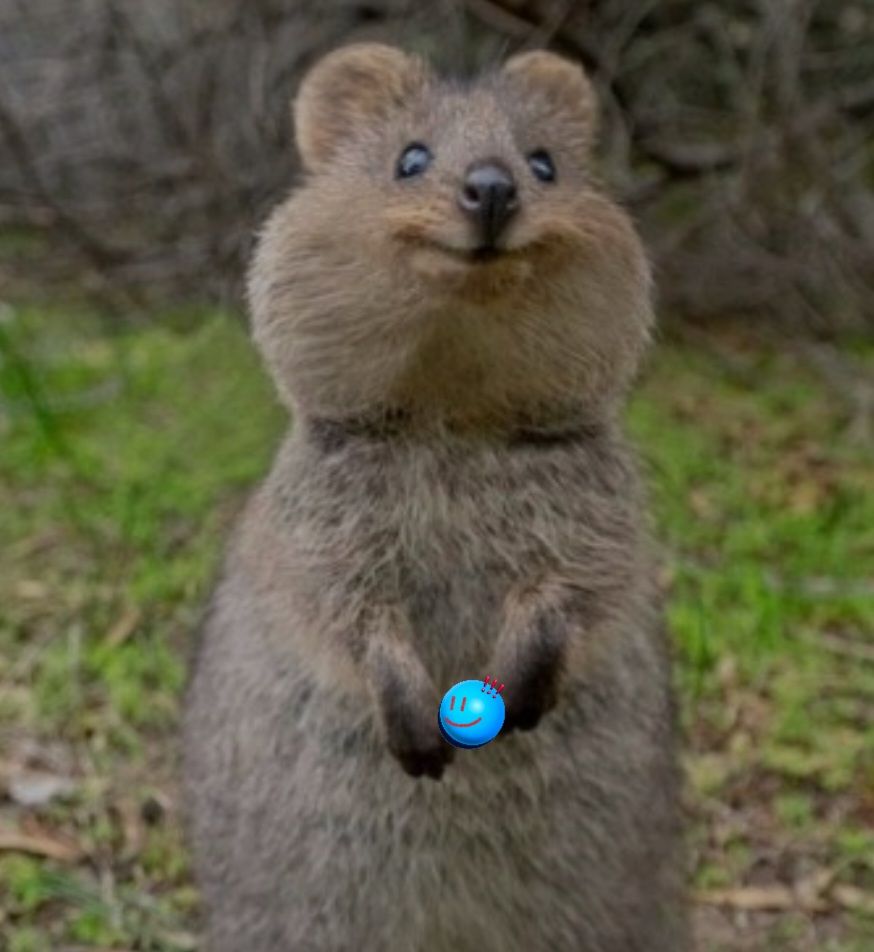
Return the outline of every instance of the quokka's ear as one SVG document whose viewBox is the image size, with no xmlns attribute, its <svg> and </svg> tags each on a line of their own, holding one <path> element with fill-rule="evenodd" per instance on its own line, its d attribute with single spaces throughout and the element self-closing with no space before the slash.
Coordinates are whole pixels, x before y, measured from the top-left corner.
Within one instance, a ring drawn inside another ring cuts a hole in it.
<svg viewBox="0 0 874 952">
<path fill-rule="evenodd" d="M 514 55 L 504 64 L 503 73 L 509 82 L 519 89 L 521 95 L 534 101 L 540 114 L 559 122 L 573 122 L 577 124 L 587 144 L 591 145 L 597 136 L 598 116 L 597 100 L 591 83 L 582 67 L 576 63 L 544 50 L 536 50 Z"/>
<path fill-rule="evenodd" d="M 334 156 L 339 145 L 362 126 L 383 119 L 400 106 L 427 81 L 428 71 L 424 61 L 390 46 L 374 43 L 361 43 L 343 47 L 328 54 L 318 62 L 304 78 L 293 106 L 297 146 L 305 167 L 312 172 Z"/>
</svg>

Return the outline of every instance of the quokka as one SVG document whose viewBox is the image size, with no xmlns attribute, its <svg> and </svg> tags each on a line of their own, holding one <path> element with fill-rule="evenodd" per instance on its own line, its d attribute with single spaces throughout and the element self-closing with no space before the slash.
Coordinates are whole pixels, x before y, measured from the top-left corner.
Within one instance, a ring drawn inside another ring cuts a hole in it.
<svg viewBox="0 0 874 952">
<path fill-rule="evenodd" d="M 187 699 L 184 746 L 191 833 L 211 952 L 683 952 L 688 949 L 674 716 L 667 648 L 635 461 L 621 434 L 620 410 L 653 325 L 648 262 L 628 216 L 599 188 L 591 168 L 597 110 L 591 85 L 579 67 L 543 50 L 521 54 L 471 83 L 440 79 L 420 59 L 388 46 L 362 43 L 326 55 L 305 78 L 293 107 L 304 178 L 268 221 L 254 255 L 249 286 L 254 338 L 294 422 L 269 475 L 251 499 L 234 534 L 206 620 Z M 437 723 L 438 699 L 456 681 L 488 675 L 504 681 L 507 717 L 501 736 L 479 751 L 456 751 L 441 738 Z"/>
</svg>

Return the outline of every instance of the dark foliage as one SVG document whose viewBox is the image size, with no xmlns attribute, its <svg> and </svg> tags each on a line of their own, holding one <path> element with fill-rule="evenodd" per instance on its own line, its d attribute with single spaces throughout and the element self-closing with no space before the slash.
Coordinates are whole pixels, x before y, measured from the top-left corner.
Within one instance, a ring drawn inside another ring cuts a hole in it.
<svg viewBox="0 0 874 952">
<path fill-rule="evenodd" d="M 582 60 L 596 79 L 603 103 L 603 165 L 616 192 L 635 210 L 657 258 L 661 295 L 673 309 L 697 315 L 755 313 L 819 329 L 870 322 L 874 273 L 874 8 L 863 0 L 672 0 L 449 0 L 421 5 L 405 0 L 331 0 L 151 0 L 0 0 L 0 224 L 24 225 L 47 236 L 49 251 L 29 265 L 38 280 L 86 268 L 92 286 L 152 295 L 235 300 L 253 232 L 266 210 L 293 180 L 295 169 L 288 106 L 298 76 L 323 51 L 354 38 L 388 39 L 421 50 L 445 67 L 469 70 L 522 47 L 545 45 Z"/>
</svg>

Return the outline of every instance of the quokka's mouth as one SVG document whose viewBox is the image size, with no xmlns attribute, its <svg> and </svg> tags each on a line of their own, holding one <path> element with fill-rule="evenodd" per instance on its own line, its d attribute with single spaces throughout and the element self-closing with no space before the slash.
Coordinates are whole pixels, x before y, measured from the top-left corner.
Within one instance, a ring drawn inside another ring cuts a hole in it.
<svg viewBox="0 0 874 952">
<path fill-rule="evenodd" d="M 493 245 L 485 245 L 468 248 L 461 248 L 440 243 L 435 241 L 431 246 L 457 260 L 472 264 L 481 265 L 507 259 L 511 253 L 509 249 L 504 248 Z"/>
<path fill-rule="evenodd" d="M 462 289 L 464 293 L 490 297 L 503 294 L 531 276 L 532 266 L 525 249 L 489 246 L 465 247 L 432 238 L 425 239 L 420 237 L 410 249 L 410 260 L 412 268 L 419 276 L 436 283 L 441 292 L 452 294 Z"/>
<path fill-rule="evenodd" d="M 481 246 L 468 252 L 468 257 L 473 261 L 479 263 L 486 263 L 497 259 L 507 254 L 505 250 L 492 246 Z"/>
</svg>

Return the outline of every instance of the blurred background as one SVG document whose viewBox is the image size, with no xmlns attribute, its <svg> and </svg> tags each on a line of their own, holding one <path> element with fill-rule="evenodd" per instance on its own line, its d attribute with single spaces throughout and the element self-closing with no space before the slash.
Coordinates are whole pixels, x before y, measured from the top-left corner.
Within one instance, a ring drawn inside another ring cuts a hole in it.
<svg viewBox="0 0 874 952">
<path fill-rule="evenodd" d="M 545 45 L 586 65 L 602 103 L 600 174 L 639 223 L 656 265 L 662 331 L 627 417 L 647 469 L 668 597 L 686 734 L 692 877 L 701 950 L 779 949 L 860 952 L 874 948 L 874 59 L 874 4 L 869 0 L 442 0 L 330 0 L 0 0 L 0 839 L 0 948 L 18 952 L 88 950 L 195 950 L 198 901 L 188 876 L 175 776 L 175 726 L 190 641 L 231 517 L 268 464 L 285 421 L 247 341 L 241 281 L 255 230 L 297 174 L 289 104 L 300 75 L 326 50 L 354 39 L 386 39 L 421 52 L 447 71 L 471 73 L 521 49 Z"/>
</svg>

